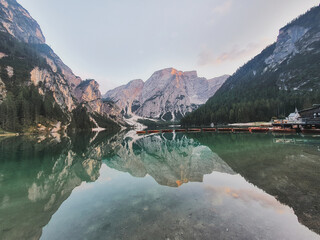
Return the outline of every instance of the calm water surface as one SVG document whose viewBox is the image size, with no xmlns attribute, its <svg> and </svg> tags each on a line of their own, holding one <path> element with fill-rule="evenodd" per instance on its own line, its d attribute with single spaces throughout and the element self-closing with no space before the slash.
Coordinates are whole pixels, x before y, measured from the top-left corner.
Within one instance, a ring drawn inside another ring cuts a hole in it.
<svg viewBox="0 0 320 240">
<path fill-rule="evenodd" d="M 295 135 L 199 133 L 191 134 L 159 134 L 144 136 L 124 132 L 112 135 L 61 137 L 46 139 L 39 137 L 23 137 L 0 139 L 0 239 L 175 239 L 320 239 L 320 137 Z"/>
</svg>

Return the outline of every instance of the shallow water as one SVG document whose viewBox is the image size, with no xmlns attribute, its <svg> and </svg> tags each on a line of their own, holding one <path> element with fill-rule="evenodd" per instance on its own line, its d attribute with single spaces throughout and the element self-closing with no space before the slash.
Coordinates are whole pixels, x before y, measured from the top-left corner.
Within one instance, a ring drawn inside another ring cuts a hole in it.
<svg viewBox="0 0 320 240">
<path fill-rule="evenodd" d="M 78 136 L 67 138 L 48 139 L 19 137 L 0 140 L 0 239 L 319 239 L 320 227 L 320 137 L 295 135 L 199 133 L 189 134 L 160 134 L 141 136 L 129 133 L 121 133 L 111 136 Z"/>
</svg>

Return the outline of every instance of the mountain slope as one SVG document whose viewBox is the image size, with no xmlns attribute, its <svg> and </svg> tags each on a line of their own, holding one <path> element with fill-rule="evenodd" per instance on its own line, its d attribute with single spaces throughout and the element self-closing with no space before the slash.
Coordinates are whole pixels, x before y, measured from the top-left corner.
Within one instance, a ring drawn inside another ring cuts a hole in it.
<svg viewBox="0 0 320 240">
<path fill-rule="evenodd" d="M 83 126 L 81 128 L 89 128 L 98 127 L 96 123 L 93 119 L 106 120 L 106 122 L 111 123 L 110 127 L 114 128 L 116 125 L 115 121 L 110 120 L 110 104 L 103 101 L 97 84 L 94 80 L 84 81 L 80 78 L 74 75 L 71 69 L 65 65 L 49 46 L 45 44 L 45 39 L 38 24 L 23 7 L 14 0 L 0 0 L 0 129 L 18 132 L 43 130 L 52 131 L 58 124 L 62 130 L 71 127 Z M 79 117 L 79 113 L 84 122 L 77 124 L 70 124 L 75 116 Z M 77 87 L 81 85 L 82 87 L 87 84 L 95 87 L 91 88 L 87 88 L 83 91 Z M 120 119 L 120 111 L 115 118 Z"/>
<path fill-rule="evenodd" d="M 134 106 L 135 103 L 138 102 L 141 95 L 144 84 L 143 80 L 139 79 L 135 80 L 131 80 L 128 84 L 120 86 L 114 89 L 107 92 L 104 96 L 104 98 L 109 99 L 115 102 L 120 109 L 127 115 L 129 115 L 136 110 Z"/>
<path fill-rule="evenodd" d="M 225 75 L 220 77 L 208 80 L 207 79 L 198 77 L 197 72 L 195 71 L 185 72 L 179 71 L 173 68 L 168 68 L 155 72 L 145 83 L 141 80 L 134 80 L 125 85 L 109 91 L 104 96 L 105 98 L 114 101 L 122 110 L 127 116 L 133 113 L 139 116 L 164 120 L 179 120 L 187 113 L 196 109 L 215 93 L 229 76 Z"/>
<path fill-rule="evenodd" d="M 273 116 L 280 117 L 286 116 L 296 108 L 300 109 L 320 102 L 320 6 L 311 9 L 305 14 L 294 20 L 279 31 L 279 35 L 276 42 L 265 49 L 258 55 L 240 68 L 228 79 L 212 98 L 209 99 L 206 104 L 199 108 L 198 110 L 182 119 L 182 124 L 207 124 L 213 122 L 223 123 L 228 122 L 244 122 L 251 121 L 270 120 Z"/>
</svg>

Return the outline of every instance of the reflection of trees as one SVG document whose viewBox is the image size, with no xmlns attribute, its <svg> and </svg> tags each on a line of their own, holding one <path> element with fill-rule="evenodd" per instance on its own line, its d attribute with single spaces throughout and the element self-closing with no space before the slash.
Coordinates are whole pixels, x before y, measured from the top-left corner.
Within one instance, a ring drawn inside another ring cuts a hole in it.
<svg viewBox="0 0 320 240">
<path fill-rule="evenodd" d="M 207 147 L 203 146 L 198 142 L 183 135 L 178 135 L 168 134 L 166 135 L 151 135 L 135 140 L 131 138 L 126 138 L 123 142 L 120 148 L 115 155 L 106 160 L 107 165 L 118 170 L 130 173 L 132 176 L 143 177 L 148 174 L 154 178 L 159 184 L 173 187 L 177 187 L 188 182 L 203 182 L 203 175 L 217 171 L 229 173 L 233 173 L 229 166 Z"/>
<path fill-rule="evenodd" d="M 233 174 L 233 170 L 239 173 L 249 181 L 293 208 L 301 222 L 318 233 L 320 228 L 319 199 L 320 190 L 318 185 L 320 164 L 319 159 L 318 142 L 313 139 L 294 137 L 297 144 L 283 144 L 273 141 L 274 137 L 268 134 L 180 134 L 150 135 L 135 139 L 123 133 L 110 136 L 104 135 L 91 136 L 87 134 L 73 136 L 69 138 L 61 137 L 56 141 L 51 141 L 40 138 L 35 139 L 22 137 L 0 140 L 0 236 L 5 239 L 38 239 L 41 235 L 42 227 L 49 222 L 51 217 L 69 196 L 74 188 L 78 186 L 84 181 L 88 182 L 95 181 L 99 176 L 99 170 L 103 159 L 108 166 L 138 177 L 151 176 L 161 185 L 176 187 L 187 182 L 201 182 L 204 175 L 216 171 Z"/>
<path fill-rule="evenodd" d="M 101 166 L 101 160 L 103 156 L 112 152 L 113 144 L 109 142 L 112 138 L 105 138 L 92 140 L 91 136 L 87 134 L 83 134 L 69 138 L 59 138 L 58 141 L 46 140 L 43 138 L 21 137 L 5 139 L 0 142 L 0 235 L 2 239 L 36 239 L 40 238 L 43 226 L 47 224 L 52 216 L 60 206 L 69 196 L 74 188 L 78 186 L 84 181 L 88 182 L 95 181 L 99 176 L 99 170 Z"/>
<path fill-rule="evenodd" d="M 320 180 L 320 153 L 318 149 L 320 145 L 320 139 L 309 136 L 290 135 L 274 136 L 270 134 L 215 134 L 213 135 L 194 135 L 195 138 L 202 144 L 207 146 L 214 151 L 236 172 L 241 174 L 247 181 L 252 183 L 275 197 L 283 203 L 293 208 L 301 223 L 320 234 L 320 185 L 318 184 Z"/>
</svg>

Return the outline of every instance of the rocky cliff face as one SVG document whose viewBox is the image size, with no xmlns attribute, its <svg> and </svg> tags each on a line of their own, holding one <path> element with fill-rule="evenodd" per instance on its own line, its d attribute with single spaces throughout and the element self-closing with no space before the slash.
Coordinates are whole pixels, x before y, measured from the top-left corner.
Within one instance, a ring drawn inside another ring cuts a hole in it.
<svg viewBox="0 0 320 240">
<path fill-rule="evenodd" d="M 116 88 L 107 92 L 104 96 L 104 98 L 112 100 L 119 108 L 123 110 L 124 113 L 129 115 L 136 111 L 135 106 L 134 104 L 140 101 L 140 98 L 144 84 L 143 80 L 139 79 L 135 80 L 132 80 L 127 84 Z"/>
<path fill-rule="evenodd" d="M 81 82 L 74 90 L 75 96 L 77 98 L 78 102 L 85 106 L 90 113 L 98 114 L 105 117 L 109 118 L 118 123 L 125 126 L 120 108 L 116 105 L 111 102 L 106 101 L 102 99 L 101 94 L 99 89 L 99 85 L 94 79 L 90 79 Z"/>
<path fill-rule="evenodd" d="M 45 44 L 45 38 L 43 35 L 39 25 L 37 23 L 23 7 L 14 0 L 0 0 L 0 20 L 1 22 L 0 27 L 0 31 L 8 33 L 19 40 L 24 42 L 33 44 L 34 43 Z"/>
<path fill-rule="evenodd" d="M 105 102 L 101 99 L 101 95 L 98 84 L 93 80 L 82 81 L 80 77 L 75 76 L 71 69 L 65 65 L 49 46 L 45 44 L 45 38 L 38 24 L 23 7 L 14 0 L 0 0 L 0 38 L 1 42 L 0 47 L 0 72 L 4 78 L 0 79 L 0 103 L 4 101 L 10 91 L 14 102 L 18 91 L 31 85 L 35 86 L 39 94 L 44 98 L 51 96 L 57 104 L 69 122 L 72 117 L 71 112 L 80 105 L 86 107 L 89 114 L 97 114 L 108 118 L 110 114 L 115 115 L 120 119 L 121 118 L 120 111 L 114 109 L 114 105 Z M 28 49 L 29 53 L 25 54 L 24 49 Z M 11 87 L 15 85 L 18 89 Z M 56 121 L 61 119 L 53 119 Z"/>
<path fill-rule="evenodd" d="M 319 44 L 320 40 L 320 25 L 318 22 L 320 18 L 320 7 L 318 7 L 313 9 L 307 14 L 303 16 L 299 19 L 281 29 L 280 29 L 275 48 L 271 55 L 265 59 L 266 66 L 262 74 L 268 74 L 268 72 L 277 72 L 280 67 L 283 68 L 277 79 L 277 84 L 280 90 L 294 90 L 292 91 L 303 90 L 312 91 L 320 86 L 320 82 L 313 77 L 305 77 L 303 72 L 308 70 L 311 66 L 301 67 L 310 59 L 315 57 L 315 62 L 312 60 L 313 64 L 317 63 L 317 56 L 320 52 Z M 289 69 L 284 69 L 284 65 L 289 65 Z M 295 67 L 290 68 L 290 65 L 299 64 Z M 304 58 L 304 61 L 300 61 Z"/>
<path fill-rule="evenodd" d="M 145 117 L 172 121 L 181 119 L 185 114 L 198 108 L 198 106 L 206 102 L 206 100 L 214 94 L 229 76 L 225 75 L 220 77 L 208 80 L 207 79 L 198 77 L 197 72 L 195 71 L 185 72 L 179 71 L 173 68 L 169 68 L 155 72 L 144 84 L 142 80 L 136 80 L 132 81 L 126 85 L 107 92 L 104 97 L 113 101 L 123 110 L 123 112 L 129 115 L 133 113 L 142 117 Z"/>
</svg>

